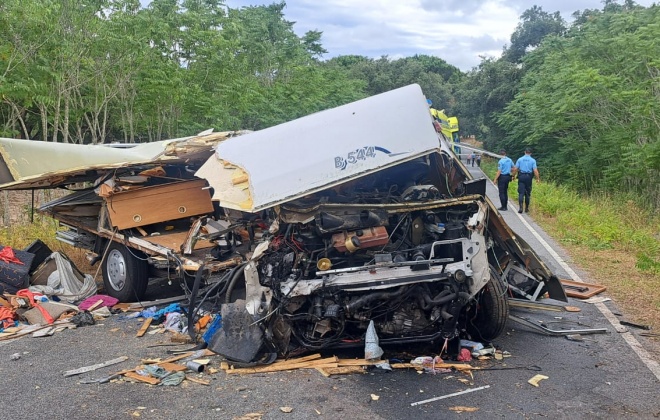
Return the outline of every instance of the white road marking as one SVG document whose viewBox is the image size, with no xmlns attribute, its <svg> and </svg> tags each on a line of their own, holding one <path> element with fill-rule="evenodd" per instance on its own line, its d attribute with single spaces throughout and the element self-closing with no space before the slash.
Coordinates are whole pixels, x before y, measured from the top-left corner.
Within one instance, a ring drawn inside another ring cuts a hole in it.
<svg viewBox="0 0 660 420">
<path fill-rule="evenodd" d="M 660 364 L 652 358 L 652 357 L 635 337 L 632 333 L 628 332 L 619 333 L 624 340 L 639 357 L 642 361 L 658 380 L 660 380 Z M 523 224 L 543 246 L 546 250 L 553 258 L 566 272 L 570 276 L 572 280 L 583 282 L 579 275 L 565 262 L 539 234 L 522 216 L 522 214 L 516 212 L 515 214 L 520 219 Z M 621 327 L 617 318 L 604 303 L 595 303 L 596 307 L 616 330 Z M 497 191 L 497 186 L 489 179 L 490 182 L 494 185 Z"/>
</svg>

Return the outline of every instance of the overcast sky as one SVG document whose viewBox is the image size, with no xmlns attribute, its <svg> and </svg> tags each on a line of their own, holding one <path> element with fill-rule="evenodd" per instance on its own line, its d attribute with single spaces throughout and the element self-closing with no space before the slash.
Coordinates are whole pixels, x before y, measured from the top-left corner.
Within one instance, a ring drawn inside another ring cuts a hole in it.
<svg viewBox="0 0 660 420">
<path fill-rule="evenodd" d="M 288 0 L 284 13 L 287 20 L 296 22 L 294 28 L 297 34 L 302 35 L 311 29 L 323 32 L 322 45 L 328 52 L 323 58 L 353 54 L 376 58 L 386 55 L 392 59 L 421 54 L 437 56 L 466 72 L 480 63 L 480 56 L 499 57 L 504 45 L 509 43 L 510 37 L 519 22 L 520 15 L 535 4 L 542 7 L 545 12 L 553 13 L 558 10 L 566 21 L 570 22 L 573 12 L 586 9 L 603 9 L 603 3 L 598 0 L 370 0 Z M 235 8 L 250 5 L 268 5 L 274 1 L 248 0 L 225 0 L 228 7 Z M 654 0 L 636 0 L 639 5 L 650 6 Z"/>
</svg>

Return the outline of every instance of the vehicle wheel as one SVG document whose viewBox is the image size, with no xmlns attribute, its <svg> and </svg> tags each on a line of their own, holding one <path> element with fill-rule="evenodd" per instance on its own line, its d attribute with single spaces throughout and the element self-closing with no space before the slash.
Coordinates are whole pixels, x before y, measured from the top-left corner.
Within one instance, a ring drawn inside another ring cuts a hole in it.
<svg viewBox="0 0 660 420">
<path fill-rule="evenodd" d="M 130 250 L 124 245 L 112 241 L 102 264 L 103 280 L 106 294 L 116 298 L 121 302 L 131 302 L 141 300 L 145 293 L 148 282 L 148 265 L 146 260 L 139 258 L 147 258 L 142 252 L 135 250 Z"/>
<path fill-rule="evenodd" d="M 508 317 L 509 311 L 508 299 L 506 293 L 506 288 L 499 276 L 493 268 L 490 269 L 491 278 L 480 294 L 476 309 L 476 316 L 473 316 L 468 323 L 468 331 L 473 338 L 486 342 L 490 342 L 496 338 L 504 331 Z"/>
</svg>

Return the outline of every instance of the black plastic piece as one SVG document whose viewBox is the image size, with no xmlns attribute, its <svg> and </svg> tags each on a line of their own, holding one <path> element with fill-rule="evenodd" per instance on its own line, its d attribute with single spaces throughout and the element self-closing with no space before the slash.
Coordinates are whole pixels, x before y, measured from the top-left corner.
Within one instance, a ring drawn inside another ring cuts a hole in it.
<svg viewBox="0 0 660 420">
<path fill-rule="evenodd" d="M 52 250 L 42 241 L 39 239 L 37 239 L 24 249 L 24 251 L 34 254 L 34 258 L 29 269 L 29 275 L 33 274 L 40 265 L 52 254 Z"/>
</svg>

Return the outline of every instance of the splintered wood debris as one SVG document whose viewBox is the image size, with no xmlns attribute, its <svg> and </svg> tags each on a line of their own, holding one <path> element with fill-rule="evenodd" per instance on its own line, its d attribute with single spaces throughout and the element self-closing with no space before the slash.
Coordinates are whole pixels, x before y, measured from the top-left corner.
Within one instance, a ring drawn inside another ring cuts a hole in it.
<svg viewBox="0 0 660 420">
<path fill-rule="evenodd" d="M 226 362 L 221 363 L 220 367 L 228 374 L 251 374 L 277 372 L 301 369 L 315 369 L 327 378 L 332 375 L 366 373 L 366 367 L 380 364 L 386 362 L 382 360 L 348 359 L 340 359 L 335 356 L 323 358 L 320 354 L 314 354 L 308 356 L 286 360 L 280 360 L 268 365 L 246 368 L 235 368 Z M 466 364 L 454 363 L 439 363 L 434 366 L 440 368 L 454 369 L 467 374 L 471 374 L 471 370 L 480 369 Z M 400 369 L 411 368 L 419 370 L 424 368 L 420 365 L 405 363 L 395 363 L 390 366 L 394 369 Z"/>
</svg>

